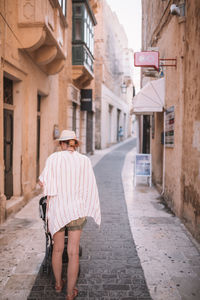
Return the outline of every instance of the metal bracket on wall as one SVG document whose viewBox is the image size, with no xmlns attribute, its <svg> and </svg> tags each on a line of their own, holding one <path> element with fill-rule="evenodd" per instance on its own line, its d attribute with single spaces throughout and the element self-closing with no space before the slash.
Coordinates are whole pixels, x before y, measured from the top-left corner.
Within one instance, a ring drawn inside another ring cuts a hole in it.
<svg viewBox="0 0 200 300">
<path fill-rule="evenodd" d="M 175 58 L 176 59 L 172 59 L 168 58 L 170 59 L 159 59 L 159 66 L 170 67 L 177 67 L 177 59 Z"/>
</svg>

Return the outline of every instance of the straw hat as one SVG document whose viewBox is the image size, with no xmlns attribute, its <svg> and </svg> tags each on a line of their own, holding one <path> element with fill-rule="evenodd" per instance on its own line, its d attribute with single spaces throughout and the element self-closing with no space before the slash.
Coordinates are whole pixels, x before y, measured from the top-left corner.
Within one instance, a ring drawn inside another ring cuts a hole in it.
<svg viewBox="0 0 200 300">
<path fill-rule="evenodd" d="M 58 141 L 62 141 L 73 140 L 77 140 L 75 141 L 79 142 L 77 138 L 76 139 L 76 135 L 74 131 L 67 130 L 63 130 L 61 133 L 59 139 L 58 137 Z"/>
</svg>

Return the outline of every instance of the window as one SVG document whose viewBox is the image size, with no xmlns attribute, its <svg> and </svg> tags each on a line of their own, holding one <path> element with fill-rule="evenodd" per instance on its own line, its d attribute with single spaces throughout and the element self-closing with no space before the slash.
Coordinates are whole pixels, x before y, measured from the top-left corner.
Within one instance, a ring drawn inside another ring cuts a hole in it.
<svg viewBox="0 0 200 300">
<path fill-rule="evenodd" d="M 85 65 L 93 74 L 93 63 L 94 57 L 93 59 L 94 43 L 94 26 L 96 22 L 89 5 L 88 5 L 86 0 L 72 0 L 73 6 L 73 23 L 72 46 L 72 65 Z"/>
<path fill-rule="evenodd" d="M 41 97 L 42 96 L 38 95 L 37 100 L 37 112 L 40 112 L 41 106 Z"/>
<path fill-rule="evenodd" d="M 90 16 L 87 10 L 85 8 L 84 23 L 84 41 L 86 44 L 91 53 L 93 54 L 94 42 L 94 33 L 93 24 Z"/>
<path fill-rule="evenodd" d="M 79 41 L 84 42 L 91 54 L 93 54 L 94 44 L 94 35 L 93 22 L 89 12 L 88 11 L 85 5 L 86 4 L 75 4 L 74 2 L 73 9 L 73 41 Z"/>
<path fill-rule="evenodd" d="M 82 41 L 83 39 L 82 33 L 83 29 L 83 25 L 82 10 L 82 6 L 80 5 L 74 5 L 73 10 L 73 40 L 76 41 Z"/>
<path fill-rule="evenodd" d="M 77 16 L 81 16 L 82 12 L 82 7 L 80 6 L 76 6 L 75 9 L 75 15 Z"/>
<path fill-rule="evenodd" d="M 63 15 L 66 16 L 66 1 L 68 0 L 58 0 L 59 4 L 62 9 Z"/>
<path fill-rule="evenodd" d="M 5 77 L 4 78 L 4 103 L 8 104 L 13 105 L 13 81 Z"/>
<path fill-rule="evenodd" d="M 77 41 L 82 39 L 81 28 L 81 24 L 82 26 L 81 21 L 80 19 L 76 19 L 75 22 L 75 40 Z"/>
</svg>

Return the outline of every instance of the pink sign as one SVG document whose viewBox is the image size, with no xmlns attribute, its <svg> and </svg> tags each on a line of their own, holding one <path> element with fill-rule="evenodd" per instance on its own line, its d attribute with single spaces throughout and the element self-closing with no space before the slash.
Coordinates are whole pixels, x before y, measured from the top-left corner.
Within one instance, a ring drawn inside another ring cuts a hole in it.
<svg viewBox="0 0 200 300">
<path fill-rule="evenodd" d="M 159 52 L 157 51 L 146 51 L 142 52 L 135 52 L 134 55 L 134 66 L 139 67 L 153 67 L 158 70 L 159 70 Z"/>
</svg>

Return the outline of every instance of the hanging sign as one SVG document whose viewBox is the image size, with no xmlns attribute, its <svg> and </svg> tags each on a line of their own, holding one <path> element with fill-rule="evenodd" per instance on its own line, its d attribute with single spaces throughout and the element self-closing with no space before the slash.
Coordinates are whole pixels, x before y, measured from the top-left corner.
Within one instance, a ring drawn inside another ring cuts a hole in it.
<svg viewBox="0 0 200 300">
<path fill-rule="evenodd" d="M 82 89 L 81 92 L 81 111 L 86 111 L 91 112 L 92 110 L 92 89 Z"/>
<path fill-rule="evenodd" d="M 135 52 L 134 55 L 134 66 L 139 67 L 154 67 L 158 72 L 159 68 L 159 52 L 157 51 L 145 51 L 141 52 Z"/>
</svg>

